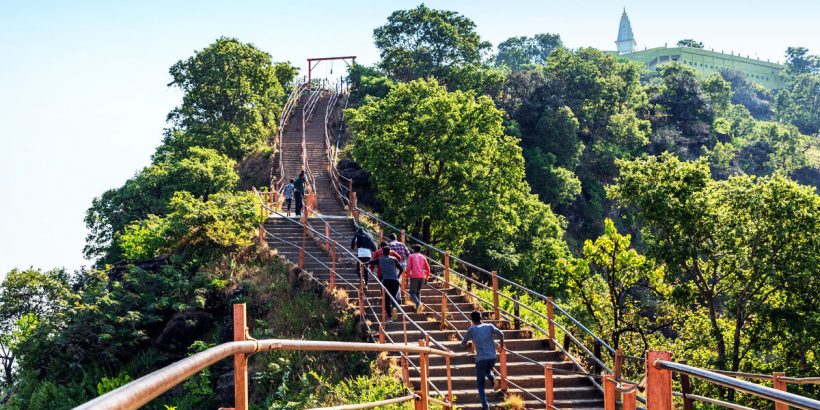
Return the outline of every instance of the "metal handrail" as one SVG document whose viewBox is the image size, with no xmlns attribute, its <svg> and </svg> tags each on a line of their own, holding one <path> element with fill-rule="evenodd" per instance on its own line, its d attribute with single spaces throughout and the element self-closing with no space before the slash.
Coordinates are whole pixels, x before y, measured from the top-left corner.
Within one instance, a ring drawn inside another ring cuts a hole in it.
<svg viewBox="0 0 820 410">
<path fill-rule="evenodd" d="M 702 379 L 710 383 L 726 387 L 770 400 L 782 403 L 795 408 L 813 410 L 820 410 L 820 401 L 816 400 L 768 387 L 741 380 L 722 374 L 684 364 L 661 360 L 656 360 L 652 365 L 660 369 L 664 369 Z"/>
<path fill-rule="evenodd" d="M 75 408 L 75 410 L 87 410 L 116 409 L 120 410 L 137 409 L 204 369 L 221 360 L 237 354 L 250 354 L 278 350 L 323 351 L 362 351 L 385 352 L 420 353 L 454 358 L 455 353 L 428 347 L 400 344 L 382 344 L 347 342 L 313 341 L 274 339 L 259 340 L 233 341 L 218 345 L 162 368 L 83 404 Z"/>
</svg>

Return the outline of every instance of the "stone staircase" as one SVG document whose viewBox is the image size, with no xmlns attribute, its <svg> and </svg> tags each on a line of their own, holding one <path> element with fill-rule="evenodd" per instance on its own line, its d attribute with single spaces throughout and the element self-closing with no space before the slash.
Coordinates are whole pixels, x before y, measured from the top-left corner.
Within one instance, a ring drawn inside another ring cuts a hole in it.
<svg viewBox="0 0 820 410">
<path fill-rule="evenodd" d="M 473 360 L 459 344 L 463 332 L 471 325 L 464 315 L 476 308 L 472 301 L 456 289 L 442 290 L 443 283 L 433 280 L 422 291 L 422 301 L 426 306 L 424 313 L 414 313 L 409 298 L 405 297 L 404 309 L 408 312 L 407 339 L 409 343 L 415 344 L 426 335 L 408 322 L 413 320 L 432 338 L 453 351 L 466 353 L 453 359 L 451 363 L 452 386 L 457 407 L 464 409 L 481 409 L 475 385 L 475 369 Z M 556 369 L 577 370 L 549 340 L 535 337 L 526 329 L 514 330 L 512 324 L 506 321 L 493 322 L 505 332 L 509 388 L 506 394 L 517 394 L 525 401 L 527 408 L 544 408 L 545 387 L 543 365 L 548 362 Z M 331 185 L 324 142 L 323 116 L 329 99 L 324 96 L 318 101 L 313 120 L 306 125 L 306 150 L 317 192 L 319 216 L 309 217 L 309 224 L 316 230 L 324 233 L 327 225 L 331 236 L 341 248 L 348 248 L 355 231 L 354 221 L 346 216 L 344 207 L 338 201 Z M 564 375 L 556 373 L 554 379 L 555 406 L 560 409 L 603 409 L 603 396 L 586 377 L 578 375 Z M 298 223 L 282 218 L 271 217 L 264 225 L 271 234 L 268 239 L 269 246 L 294 263 L 298 261 L 303 229 Z M 282 146 L 286 179 L 295 178 L 301 169 L 301 108 L 307 100 L 303 97 L 291 123 L 284 132 Z M 350 305 L 358 305 L 358 275 L 352 258 L 337 249 L 336 285 L 348 291 Z M 328 282 L 330 277 L 331 256 L 317 245 L 313 239 L 307 238 L 305 250 L 304 270 L 310 272 L 321 282 Z M 368 309 L 366 313 L 374 339 L 378 337 L 378 323 L 381 310 L 381 287 L 372 281 L 366 289 L 366 306 L 373 306 L 376 316 Z M 429 380 L 443 393 L 447 393 L 446 366 L 443 358 L 431 356 L 429 367 Z M 403 322 L 398 321 L 385 324 L 386 339 L 399 343 L 404 342 Z M 447 319 L 448 325 L 444 330 L 440 329 L 442 292 L 446 292 L 449 297 Z M 503 393 L 496 393 L 488 386 L 487 393 L 492 405 L 500 405 L 504 399 Z M 410 365 L 410 379 L 415 390 L 419 390 L 419 373 Z M 418 356 L 409 356 L 412 362 L 419 364 Z M 523 392 L 512 385 L 521 386 Z"/>
</svg>

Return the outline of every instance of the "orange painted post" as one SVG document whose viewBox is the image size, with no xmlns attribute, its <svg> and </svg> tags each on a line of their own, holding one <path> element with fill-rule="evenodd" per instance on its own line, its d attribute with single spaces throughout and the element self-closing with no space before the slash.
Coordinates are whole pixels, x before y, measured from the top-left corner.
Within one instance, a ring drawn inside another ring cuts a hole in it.
<svg viewBox="0 0 820 410">
<path fill-rule="evenodd" d="M 496 321 L 500 320 L 499 300 L 498 289 L 498 277 L 496 271 L 492 271 L 492 279 L 493 297 L 493 301 L 494 317 Z"/>
<path fill-rule="evenodd" d="M 405 385 L 407 387 L 412 389 L 412 388 L 409 376 L 409 371 L 408 362 L 407 358 L 406 353 L 402 353 L 401 360 L 401 364 L 402 378 Z"/>
<path fill-rule="evenodd" d="M 353 184 L 352 180 L 353 179 L 349 180 L 348 193 L 348 201 L 350 209 L 351 217 L 353 216 L 353 211 L 355 208 L 354 200 L 353 195 L 354 193 L 353 188 Z"/>
<path fill-rule="evenodd" d="M 602 382 L 604 390 L 604 410 L 616 410 L 616 398 L 615 400 L 616 386 L 613 376 L 609 375 L 604 375 Z"/>
<path fill-rule="evenodd" d="M 403 319 L 402 318 L 403 326 L 403 340 L 404 344 L 408 344 L 407 327 L 407 312 L 405 311 L 406 312 L 402 315 Z"/>
<path fill-rule="evenodd" d="M 428 354 L 423 352 L 419 354 L 420 358 L 420 404 L 422 409 L 428 409 Z M 419 346 L 426 347 L 426 343 L 425 340 L 421 339 L 419 341 Z"/>
<path fill-rule="evenodd" d="M 380 227 L 379 231 L 380 237 L 380 242 L 384 242 L 384 232 L 382 228 Z"/>
<path fill-rule="evenodd" d="M 506 349 L 502 345 L 498 345 L 497 349 L 499 354 L 499 362 L 501 378 L 500 385 L 500 389 L 505 392 L 508 388 L 507 377 L 507 364 Z"/>
<path fill-rule="evenodd" d="M 773 388 L 782 391 L 787 392 L 787 384 L 779 379 L 785 376 L 785 372 L 773 372 Z M 775 410 L 788 410 L 788 405 L 779 402 L 775 402 Z"/>
<path fill-rule="evenodd" d="M 620 349 L 616 349 L 614 359 L 614 367 L 613 371 L 615 380 L 618 381 L 622 378 L 623 354 L 623 350 L 619 348 Z"/>
<path fill-rule="evenodd" d="M 299 263 L 298 265 L 299 269 L 303 269 L 304 263 L 304 252 L 306 244 L 307 229 L 306 225 L 303 225 L 302 245 L 300 248 Z"/>
<path fill-rule="evenodd" d="M 551 342 L 554 342 L 555 338 L 554 313 L 554 309 L 552 303 L 552 297 L 547 297 L 546 303 L 548 315 L 548 335 Z"/>
<path fill-rule="evenodd" d="M 545 385 L 545 395 L 546 409 L 551 410 L 554 405 L 553 373 L 552 365 L 548 363 L 544 365 Z"/>
<path fill-rule="evenodd" d="M 360 264 L 360 270 L 359 275 L 360 273 L 359 294 L 359 314 L 363 319 L 365 315 L 364 300 L 365 292 L 364 281 L 365 269 L 364 264 Z"/>
<path fill-rule="evenodd" d="M 243 353 L 236 353 L 234 357 L 235 410 L 248 410 L 248 387 L 247 356 Z M 242 341 L 246 340 L 247 330 L 246 304 L 233 304 L 233 313 L 234 341 Z"/>
<path fill-rule="evenodd" d="M 325 243 L 326 249 L 329 249 L 330 243 L 330 227 L 329 222 L 325 222 Z"/>
<path fill-rule="evenodd" d="M 358 222 L 359 220 L 359 213 L 357 207 L 357 196 L 356 192 L 352 192 L 351 207 L 351 213 L 354 220 Z"/>
<path fill-rule="evenodd" d="M 333 246 L 331 249 L 331 256 L 332 260 L 330 276 L 330 289 L 332 292 L 335 288 L 336 263 L 336 253 L 337 243 L 335 240 L 332 242 Z"/>
<path fill-rule="evenodd" d="M 385 342 L 385 338 L 384 323 L 383 323 L 379 325 L 379 339 L 378 339 L 380 344 L 384 344 Z"/>
<path fill-rule="evenodd" d="M 646 355 L 646 377 L 647 381 L 646 392 L 646 405 L 647 409 L 658 410 L 673 410 L 672 391 L 672 372 L 655 365 L 657 360 L 671 361 L 671 352 L 647 350 Z"/>
<path fill-rule="evenodd" d="M 636 410 L 637 403 L 636 402 L 637 400 L 636 391 L 637 390 L 633 389 L 628 392 L 623 393 L 622 410 Z"/>
<path fill-rule="evenodd" d="M 451 360 L 450 356 L 445 356 L 445 360 L 447 377 L 447 386 L 448 390 L 447 401 L 449 404 L 448 409 L 452 410 L 454 409 L 453 402 L 453 392 L 451 372 Z"/>
<path fill-rule="evenodd" d="M 384 287 L 381 287 L 381 297 L 382 301 L 381 306 L 382 310 L 381 311 L 381 321 L 383 324 L 386 323 L 387 317 L 386 299 L 385 298 L 386 294 L 385 289 Z"/>
<path fill-rule="evenodd" d="M 400 241 L 404 244 L 406 244 L 406 233 L 405 229 L 401 229 L 400 236 Z"/>
</svg>

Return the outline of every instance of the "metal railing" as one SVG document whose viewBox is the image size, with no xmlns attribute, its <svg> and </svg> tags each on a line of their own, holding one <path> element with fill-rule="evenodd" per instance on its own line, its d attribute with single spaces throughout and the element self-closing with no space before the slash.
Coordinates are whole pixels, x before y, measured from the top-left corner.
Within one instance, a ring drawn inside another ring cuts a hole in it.
<svg viewBox="0 0 820 410">
<path fill-rule="evenodd" d="M 422 363 L 422 368 L 426 368 L 429 355 L 452 357 L 454 353 L 425 346 L 425 341 L 420 340 L 418 346 L 407 344 L 384 344 L 273 339 L 255 340 L 248 335 L 245 304 L 235 304 L 233 309 L 234 341 L 221 344 L 198 353 L 149 374 L 74 408 L 75 410 L 106 409 L 118 410 L 137 409 L 199 372 L 228 357 L 234 356 L 235 410 L 248 410 L 248 373 L 247 360 L 251 354 L 280 350 L 317 351 L 332 351 L 395 352 L 418 354 Z M 419 400 L 426 409 L 427 403 L 424 397 L 408 395 L 387 400 L 391 403 L 396 403 Z M 383 405 L 388 401 L 380 401 L 337 408 L 355 409 L 371 408 Z"/>
</svg>

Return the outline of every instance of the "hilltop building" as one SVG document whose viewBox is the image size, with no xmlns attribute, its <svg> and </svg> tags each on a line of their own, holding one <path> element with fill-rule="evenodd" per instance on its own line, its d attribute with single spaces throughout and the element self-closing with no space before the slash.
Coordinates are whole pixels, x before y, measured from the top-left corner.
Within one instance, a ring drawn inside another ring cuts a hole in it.
<svg viewBox="0 0 820 410">
<path fill-rule="evenodd" d="M 784 88 L 785 84 L 780 75 L 783 65 L 742 56 L 698 48 L 684 47 L 659 47 L 635 51 L 636 42 L 628 15 L 625 8 L 620 20 L 616 43 L 619 56 L 644 63 L 650 69 L 655 69 L 663 64 L 676 61 L 689 66 L 706 76 L 725 69 L 738 71 L 742 73 L 751 81 L 773 90 Z"/>
</svg>

